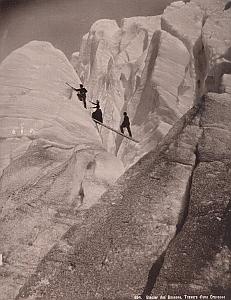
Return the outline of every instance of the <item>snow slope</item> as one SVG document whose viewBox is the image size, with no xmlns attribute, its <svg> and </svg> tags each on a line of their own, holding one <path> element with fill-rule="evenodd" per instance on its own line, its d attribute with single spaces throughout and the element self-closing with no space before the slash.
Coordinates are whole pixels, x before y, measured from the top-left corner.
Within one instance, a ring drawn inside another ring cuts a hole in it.
<svg viewBox="0 0 231 300">
<path fill-rule="evenodd" d="M 3 265 L 0 271 L 5 276 L 0 276 L 0 299 L 12 299 L 29 274 L 35 269 L 38 262 L 70 227 L 75 223 L 75 214 L 77 210 L 85 209 L 96 203 L 101 194 L 123 173 L 123 166 L 121 162 L 102 147 L 100 136 L 88 112 L 84 108 L 70 88 L 65 85 L 66 81 L 78 85 L 80 80 L 76 73 L 62 52 L 56 49 L 50 43 L 34 41 L 15 51 L 4 60 L 0 67 L 1 89 L 0 112 L 0 164 L 1 168 L 0 217 L 0 252 L 3 256 Z"/>
</svg>

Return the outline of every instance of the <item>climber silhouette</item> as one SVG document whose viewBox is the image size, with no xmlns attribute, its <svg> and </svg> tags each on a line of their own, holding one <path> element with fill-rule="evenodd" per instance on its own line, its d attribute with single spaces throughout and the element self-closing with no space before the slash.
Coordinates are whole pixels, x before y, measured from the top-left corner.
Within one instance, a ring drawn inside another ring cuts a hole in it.
<svg viewBox="0 0 231 300">
<path fill-rule="evenodd" d="M 92 114 L 92 118 L 102 123 L 103 123 L 102 111 L 101 111 L 100 107 L 99 100 L 97 100 L 96 103 L 90 101 L 91 103 L 95 105 L 95 107 L 92 107 L 96 109 Z"/>
<path fill-rule="evenodd" d="M 80 84 L 80 88 L 79 89 L 75 89 L 74 87 L 74 90 L 78 92 L 77 95 L 80 101 L 83 101 L 84 107 L 85 108 L 87 108 L 86 103 L 86 96 L 87 90 L 82 86 L 84 85 Z"/>
<path fill-rule="evenodd" d="M 130 123 L 128 115 L 127 117 L 127 112 L 124 112 L 123 115 L 124 115 L 124 119 L 121 125 L 120 126 L 121 133 L 125 134 L 124 133 L 124 130 L 122 129 L 126 128 L 128 132 L 130 137 L 132 137 L 132 134 L 130 128 Z"/>
</svg>

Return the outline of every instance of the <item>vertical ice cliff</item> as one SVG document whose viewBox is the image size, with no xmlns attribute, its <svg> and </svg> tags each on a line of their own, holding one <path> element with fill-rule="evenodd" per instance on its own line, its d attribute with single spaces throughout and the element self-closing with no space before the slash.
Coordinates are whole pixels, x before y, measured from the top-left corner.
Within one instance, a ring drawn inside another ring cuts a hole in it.
<svg viewBox="0 0 231 300">
<path fill-rule="evenodd" d="M 80 77 L 89 90 L 89 99 L 94 100 L 99 99 L 103 109 L 104 119 L 105 123 L 117 129 L 121 120 L 121 113 L 127 109 L 128 102 L 136 90 L 139 84 L 141 76 L 148 50 L 154 31 L 160 28 L 160 16 L 154 17 L 136 17 L 123 20 L 120 28 L 115 21 L 109 20 L 100 20 L 93 24 L 88 34 L 83 37 L 82 45 L 79 53 L 73 54 L 72 61 Z M 115 153 L 118 147 L 116 138 L 116 134 L 103 128 L 102 129 L 103 142 L 109 151 Z"/>
<path fill-rule="evenodd" d="M 190 55 L 184 44 L 179 39 L 162 30 L 154 33 L 149 49 L 139 85 L 134 95 L 128 103 L 127 108 L 128 113 L 132 121 L 132 130 L 134 134 L 140 142 L 137 146 L 127 141 L 123 141 L 118 150 L 118 155 L 123 161 L 126 166 L 136 161 L 146 153 L 153 150 L 173 125 L 193 104 L 193 82 L 189 74 L 189 66 L 191 62 Z"/>
<path fill-rule="evenodd" d="M 230 54 L 231 44 L 230 28 L 231 19 L 229 10 L 223 12 L 224 2 L 215 0 L 191 0 L 188 4 L 181 1 L 172 4 L 164 12 L 161 18 L 161 28 L 155 29 L 142 58 L 136 83 L 131 97 L 121 99 L 123 106 L 118 108 L 118 115 L 126 108 L 132 120 L 132 128 L 141 140 L 140 146 L 132 146 L 115 138 L 116 151 L 126 165 L 134 163 L 101 198 L 99 203 L 77 218 L 79 223 L 71 228 L 42 261 L 35 273 L 20 291 L 17 299 L 122 299 L 130 299 L 140 295 L 141 299 L 148 295 L 175 295 L 185 297 L 182 295 L 223 295 L 230 296 L 230 280 L 231 246 L 230 226 L 231 222 L 230 205 L 231 184 L 230 180 L 231 164 L 230 156 L 231 142 Z M 84 67 L 89 71 L 89 61 L 85 60 Z M 129 71 L 129 82 L 134 82 L 134 78 Z M 123 75 L 118 84 L 125 83 Z M 83 41 L 87 44 L 87 35 Z M 108 79 L 108 86 L 113 82 Z M 110 150 L 113 145 L 109 143 Z"/>
<path fill-rule="evenodd" d="M 141 142 L 137 146 L 103 128 L 101 132 L 104 143 L 108 150 L 118 155 L 127 167 L 135 162 L 146 153 L 153 149 L 166 134 L 173 124 L 195 103 L 195 99 L 203 92 L 203 81 L 204 74 L 200 74 L 199 65 L 199 51 L 203 54 L 202 47 L 201 33 L 203 24 L 205 18 L 203 10 L 195 3 L 186 4 L 180 1 L 172 4 L 165 10 L 162 16 L 150 17 L 135 17 L 123 20 L 121 28 L 116 25 L 114 21 L 108 20 L 100 20 L 95 23 L 88 34 L 84 36 L 80 53 L 73 54 L 72 61 L 81 78 L 90 90 L 91 98 L 99 98 L 102 104 L 105 122 L 113 127 L 118 128 L 121 121 L 123 111 L 127 110 L 132 122 L 132 130 L 135 137 Z"/>
<path fill-rule="evenodd" d="M 1 88 L 0 111 L 0 167 L 1 172 L 0 185 L 0 252 L 3 256 L 3 266 L 0 266 L 0 300 L 12 300 L 29 275 L 33 272 L 40 260 L 60 238 L 75 222 L 75 211 L 92 205 L 116 178 L 120 176 L 123 171 L 123 167 L 119 160 L 105 151 L 101 144 L 101 140 L 88 112 L 84 109 L 77 98 L 65 84 L 66 81 L 79 83 L 80 81 L 73 68 L 62 52 L 56 49 L 50 43 L 34 41 L 15 51 L 4 60 L 0 66 L 0 84 Z"/>
</svg>

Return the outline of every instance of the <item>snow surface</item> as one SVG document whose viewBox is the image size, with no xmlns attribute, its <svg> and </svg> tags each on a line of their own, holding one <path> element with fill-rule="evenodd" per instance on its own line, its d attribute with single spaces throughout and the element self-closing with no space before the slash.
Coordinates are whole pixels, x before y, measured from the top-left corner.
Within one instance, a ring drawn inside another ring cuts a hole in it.
<svg viewBox="0 0 231 300">
<path fill-rule="evenodd" d="M 14 299 L 19 289 L 26 279 L 35 269 L 40 260 L 75 222 L 76 213 L 95 204 L 101 196 L 109 187 L 124 171 L 123 165 L 118 158 L 109 153 L 103 148 L 100 137 L 88 110 L 85 110 L 75 94 L 64 82 L 68 82 L 78 87 L 80 80 L 75 71 L 62 52 L 54 48 L 50 43 L 34 41 L 11 53 L 2 63 L 0 67 L 1 94 L 0 103 L 0 168 L 1 172 L 0 211 L 0 252 L 3 256 L 3 265 L 1 271 L 7 273 L 7 277 L 0 277 L 0 297 L 5 300 Z"/>
</svg>

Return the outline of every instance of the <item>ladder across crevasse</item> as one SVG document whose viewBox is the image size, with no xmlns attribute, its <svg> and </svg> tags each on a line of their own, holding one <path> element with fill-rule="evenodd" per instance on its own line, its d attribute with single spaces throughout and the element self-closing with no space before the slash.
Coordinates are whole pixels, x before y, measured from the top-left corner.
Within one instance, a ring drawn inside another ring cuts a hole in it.
<svg viewBox="0 0 231 300">
<path fill-rule="evenodd" d="M 102 123 L 99 121 L 93 118 L 92 118 L 96 123 L 116 133 L 136 143 L 138 143 L 140 142 L 136 140 L 131 137 L 124 134 L 107 125 L 106 125 L 103 123 Z M 70 87 L 74 90 L 76 89 L 70 85 L 70 84 L 66 82 L 66 86 L 67 85 Z"/>
<path fill-rule="evenodd" d="M 124 134 L 107 125 L 106 125 L 103 123 L 102 123 L 95 119 L 93 119 L 96 123 L 116 133 L 136 143 L 138 143 L 140 142 L 136 140 L 131 137 Z"/>
</svg>

